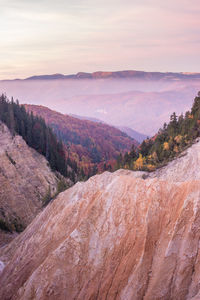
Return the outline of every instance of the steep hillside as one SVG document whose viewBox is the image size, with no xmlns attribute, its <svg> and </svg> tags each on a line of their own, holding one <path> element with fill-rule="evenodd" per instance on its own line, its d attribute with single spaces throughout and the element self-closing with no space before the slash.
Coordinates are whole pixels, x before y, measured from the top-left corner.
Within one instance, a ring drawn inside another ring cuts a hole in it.
<svg viewBox="0 0 200 300">
<path fill-rule="evenodd" d="M 0 122 L 0 244 L 7 240 L 14 237 L 5 233 L 20 232 L 29 224 L 38 213 L 46 200 L 47 196 L 54 195 L 57 191 L 60 178 L 55 175 L 49 168 L 47 160 L 33 149 L 28 147 L 24 140 L 20 136 L 16 135 L 13 137 L 8 129 L 4 124 Z"/>
<path fill-rule="evenodd" d="M 134 172 L 126 170 L 120 170 L 114 173 L 105 173 L 92 177 L 85 183 L 78 183 L 73 187 L 59 195 L 32 223 L 25 231 L 5 248 L 0 250 L 1 268 L 5 264 L 0 281 L 0 299 L 13 299 L 24 300 L 35 299 L 90 299 L 153 300 L 157 299 L 168 300 L 200 300 L 200 287 L 199 283 L 200 269 L 200 251 L 199 247 L 200 231 L 200 140 L 194 145 L 188 149 L 181 158 L 176 159 L 161 171 L 154 173 Z"/>
<path fill-rule="evenodd" d="M 182 151 L 188 147 L 194 142 L 197 137 L 200 137 L 200 91 L 195 98 L 191 110 L 186 112 L 185 115 L 182 114 L 178 117 L 175 112 L 171 115 L 169 124 L 164 123 L 163 127 L 155 136 L 149 139 L 144 140 L 141 144 L 137 153 L 133 151 L 126 153 L 123 158 L 120 154 L 117 160 L 117 168 L 126 168 L 134 170 L 153 170 L 164 165 L 175 157 L 181 155 Z"/>
<path fill-rule="evenodd" d="M 117 127 L 119 130 L 127 134 L 128 136 L 132 138 L 139 143 L 139 144 L 143 142 L 143 140 L 145 140 L 148 136 L 134 130 L 128 127 L 118 126 L 120 127 Z M 71 116 L 82 120 L 87 120 L 100 123 L 106 123 L 102 121 L 102 120 L 90 117 L 86 117 L 73 114 L 71 114 Z"/>
<path fill-rule="evenodd" d="M 13 135 L 18 134 L 23 137 L 23 138 L 30 147 L 34 149 L 39 153 L 45 156 L 49 163 L 51 168 L 56 171 L 60 172 L 63 176 L 69 176 L 68 167 L 68 163 L 66 159 L 64 149 L 62 144 L 57 138 L 50 127 L 46 125 L 45 121 L 41 117 L 35 116 L 26 112 L 24 106 L 20 105 L 18 101 L 15 102 L 12 97 L 11 102 L 3 93 L 0 97 L 0 120 L 7 125 Z"/>
<path fill-rule="evenodd" d="M 133 139 L 129 137 L 124 133 L 117 129 L 109 125 L 85 120 L 81 120 L 77 118 L 59 113 L 42 106 L 30 105 L 24 105 L 29 112 L 33 112 L 35 115 L 42 116 L 48 124 L 52 127 L 54 131 L 58 136 L 65 144 L 68 148 L 69 156 L 72 158 L 77 160 L 80 164 L 84 168 L 93 164 L 98 164 L 103 162 L 108 162 L 114 159 L 118 156 L 120 152 L 124 152 L 130 149 L 133 144 L 138 145 L 138 143 Z"/>
<path fill-rule="evenodd" d="M 145 140 L 148 136 L 138 132 L 128 127 L 118 126 L 120 127 L 117 127 L 119 130 L 127 134 L 128 136 L 132 138 L 139 143 L 139 144 L 143 142 L 143 140 Z M 71 116 L 82 120 L 87 120 L 99 123 L 106 123 L 102 121 L 102 120 L 90 117 L 86 117 L 73 114 L 71 114 Z"/>
</svg>

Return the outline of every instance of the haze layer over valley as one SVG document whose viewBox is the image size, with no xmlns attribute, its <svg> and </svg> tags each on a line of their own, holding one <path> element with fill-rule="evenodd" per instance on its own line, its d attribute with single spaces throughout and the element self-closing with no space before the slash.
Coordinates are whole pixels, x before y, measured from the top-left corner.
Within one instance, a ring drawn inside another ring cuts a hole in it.
<svg viewBox="0 0 200 300">
<path fill-rule="evenodd" d="M 169 116 L 175 111 L 178 115 L 188 110 L 191 106 L 194 97 L 199 89 L 200 81 L 200 74 L 166 73 L 152 73 L 148 72 L 126 71 L 130 73 L 117 72 L 107 72 L 85 73 L 80 73 L 70 76 L 57 75 L 49 76 L 41 76 L 30 78 L 26 80 L 0 81 L 0 91 L 19 99 L 20 103 L 43 105 L 62 113 L 79 115 L 89 117 L 97 118 L 112 125 L 129 127 L 135 130 L 150 136 L 156 133 L 163 123 L 169 120 Z"/>
</svg>

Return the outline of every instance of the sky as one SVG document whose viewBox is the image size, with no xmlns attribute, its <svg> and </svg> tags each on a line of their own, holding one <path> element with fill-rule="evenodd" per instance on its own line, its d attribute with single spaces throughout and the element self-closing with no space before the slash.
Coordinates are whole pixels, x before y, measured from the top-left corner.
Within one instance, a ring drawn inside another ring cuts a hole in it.
<svg viewBox="0 0 200 300">
<path fill-rule="evenodd" d="M 130 70 L 188 72 L 200 72 L 200 0 L 194 0 L 82 0 L 0 0 L 0 79 L 25 78 L 32 75 L 62 73 L 67 74 L 72 74 L 82 71 L 86 72 L 103 71 Z"/>
</svg>

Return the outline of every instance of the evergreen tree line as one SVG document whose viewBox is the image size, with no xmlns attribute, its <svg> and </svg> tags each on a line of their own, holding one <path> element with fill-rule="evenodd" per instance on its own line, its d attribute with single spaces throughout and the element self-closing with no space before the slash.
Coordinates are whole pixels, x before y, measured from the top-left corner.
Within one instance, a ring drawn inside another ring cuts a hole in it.
<svg viewBox="0 0 200 300">
<path fill-rule="evenodd" d="M 162 129 L 159 130 L 158 134 L 153 137 L 154 138 L 144 140 L 140 146 L 138 150 L 132 148 L 130 152 L 124 155 L 120 155 L 117 159 L 116 165 L 116 169 L 125 168 L 135 170 L 144 170 L 153 171 L 158 167 L 163 165 L 172 159 L 193 143 L 197 137 L 200 137 L 200 91 L 194 101 L 191 111 L 187 111 L 184 116 L 182 113 L 178 118 L 175 112 L 170 116 L 170 122 L 167 124 L 165 123 Z"/>
<path fill-rule="evenodd" d="M 65 150 L 61 141 L 60 142 L 49 126 L 47 126 L 43 118 L 33 115 L 33 113 L 28 113 L 23 105 L 19 105 L 18 101 L 14 102 L 13 97 L 10 102 L 6 95 L 2 94 L 0 97 L 0 120 L 6 124 L 10 130 L 12 135 L 18 134 L 23 137 L 27 144 L 38 152 L 46 157 L 52 170 L 60 172 L 63 176 L 71 178 L 75 183 L 75 179 L 77 170 L 77 165 L 68 158 L 67 160 L 65 157 Z M 68 164 L 71 170 L 69 171 Z"/>
</svg>

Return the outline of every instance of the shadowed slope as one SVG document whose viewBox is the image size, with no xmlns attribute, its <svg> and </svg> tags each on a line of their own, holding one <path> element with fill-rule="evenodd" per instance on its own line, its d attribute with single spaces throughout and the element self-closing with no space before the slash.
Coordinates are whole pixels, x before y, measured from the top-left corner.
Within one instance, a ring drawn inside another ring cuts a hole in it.
<svg viewBox="0 0 200 300">
<path fill-rule="evenodd" d="M 55 194 L 57 190 L 58 179 L 55 174 L 51 171 L 45 158 L 33 149 L 27 146 L 26 142 L 21 137 L 17 135 L 13 137 L 5 124 L 0 122 L 0 219 L 1 223 L 4 227 L 0 226 L 0 229 L 4 228 L 4 232 L 0 230 L 0 242 L 3 243 L 5 237 L 6 242 L 8 235 L 5 236 L 5 232 L 9 232 L 22 231 L 27 224 L 29 224 L 38 213 L 42 207 L 44 198 L 47 193 Z"/>
</svg>

